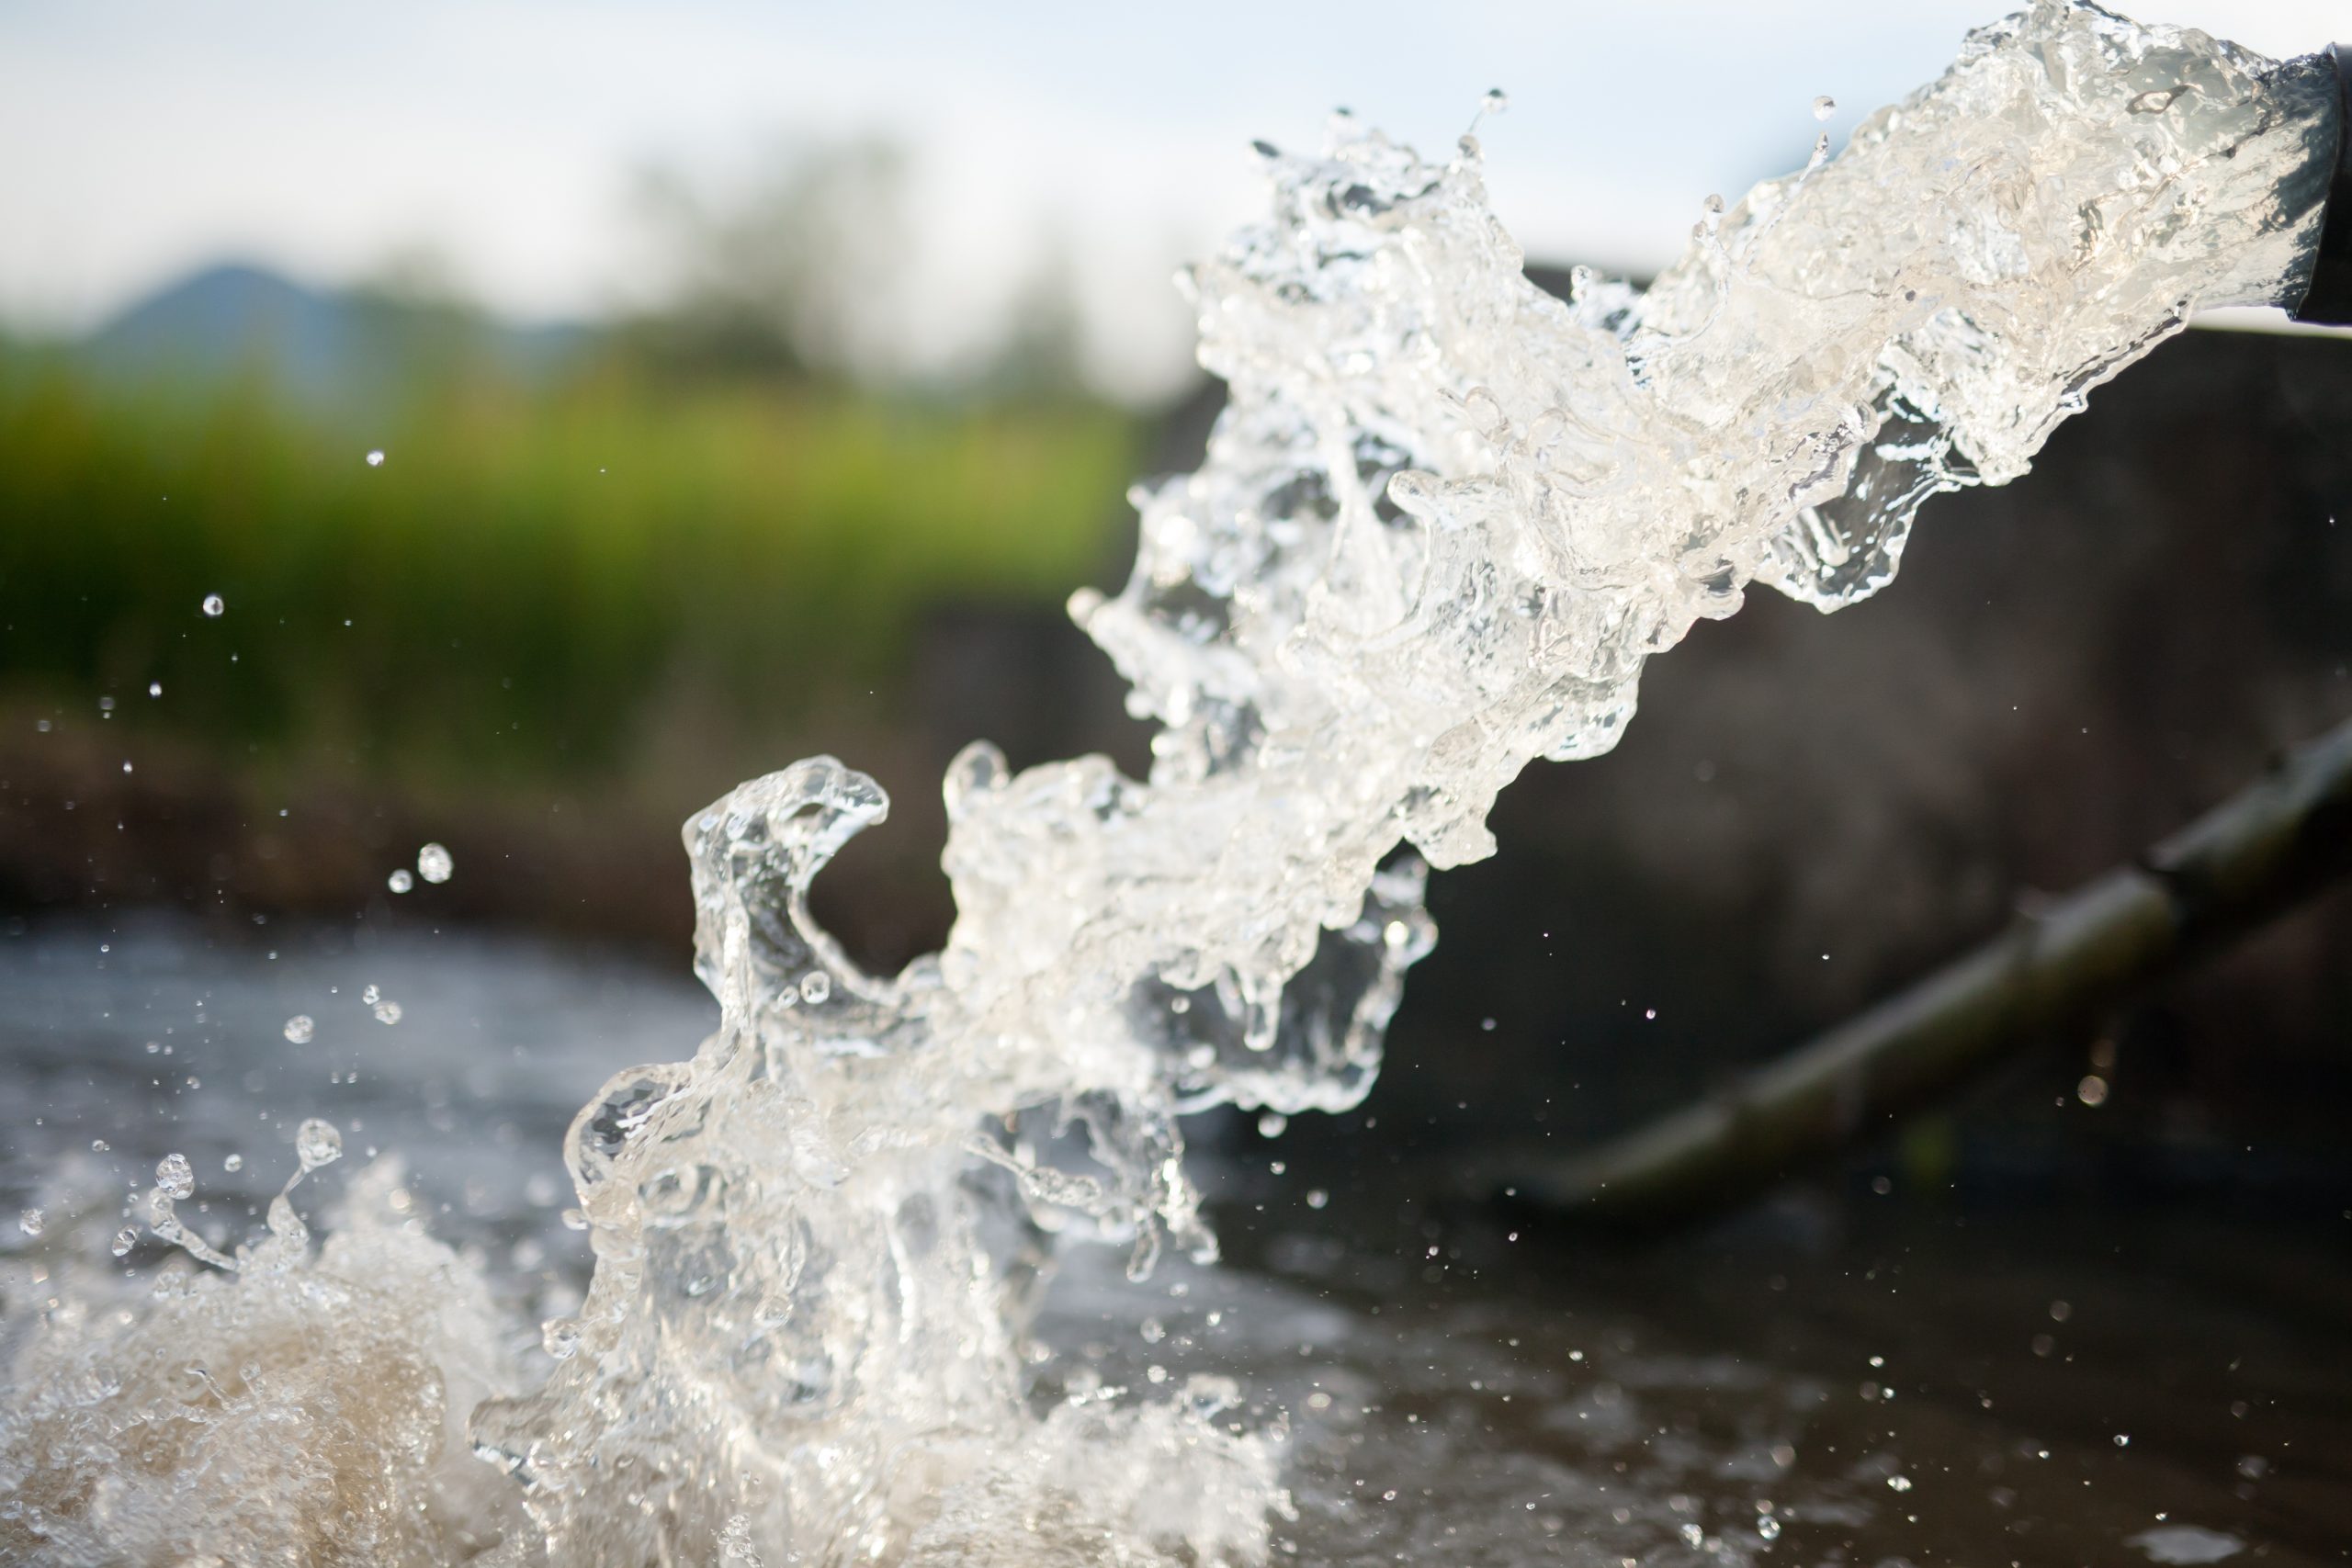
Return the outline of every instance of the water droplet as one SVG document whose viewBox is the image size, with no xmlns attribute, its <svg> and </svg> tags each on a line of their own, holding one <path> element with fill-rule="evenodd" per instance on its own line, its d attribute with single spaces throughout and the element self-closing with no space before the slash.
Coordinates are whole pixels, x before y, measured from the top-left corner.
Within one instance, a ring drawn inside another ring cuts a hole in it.
<svg viewBox="0 0 2352 1568">
<path fill-rule="evenodd" d="M 382 992 L 377 985 L 370 983 L 363 987 L 360 998 L 363 1004 L 371 1007 L 382 998 Z"/>
<path fill-rule="evenodd" d="M 90 1147 L 94 1153 L 105 1154 L 110 1152 L 110 1144 L 103 1138 L 93 1139 Z"/>
<path fill-rule="evenodd" d="M 239 1171 L 243 1168 L 244 1162 L 241 1154 L 232 1152 L 223 1159 L 223 1168 L 225 1171 L 232 1173 Z"/>
<path fill-rule="evenodd" d="M 388 1026 L 397 1024 L 403 1015 L 403 1009 L 397 1001 L 386 999 L 378 1003 L 373 1010 L 374 1015 L 379 1021 Z"/>
<path fill-rule="evenodd" d="M 175 1201 L 185 1201 L 194 1195 L 195 1184 L 191 1165 L 184 1154 L 173 1152 L 163 1157 L 154 1168 L 157 1187 L 168 1197 Z"/>
<path fill-rule="evenodd" d="M 555 1318 L 544 1323 L 542 1332 L 542 1346 L 551 1358 L 560 1360 L 570 1359 L 578 1350 L 581 1339 L 581 1326 L 575 1318 Z"/>
<path fill-rule="evenodd" d="M 1807 173 L 1817 169 L 1828 161 L 1830 150 L 1830 138 L 1825 131 L 1818 137 L 1807 162 Z"/>
<path fill-rule="evenodd" d="M 1757 1525 L 1757 1532 L 1761 1539 L 1767 1541 L 1776 1540 L 1781 1533 L 1781 1527 L 1780 1521 L 1772 1516 L 1767 1515 L 1758 1518 Z"/>
<path fill-rule="evenodd" d="M 302 1169 L 306 1172 L 333 1163 L 341 1157 L 343 1151 L 341 1134 L 332 1124 L 321 1119 L 311 1118 L 304 1121 L 299 1128 L 296 1143 L 297 1154 Z"/>
<path fill-rule="evenodd" d="M 163 693 L 163 688 L 160 681 L 152 681 L 149 685 L 148 694 L 151 698 L 160 698 Z"/>
<path fill-rule="evenodd" d="M 1320 1210 L 1326 1207 L 1329 1201 L 1329 1193 L 1323 1189 L 1312 1189 L 1306 1195 L 1306 1201 L 1310 1209 Z"/>
<path fill-rule="evenodd" d="M 406 868 L 396 868 L 388 875 L 387 884 L 390 891 L 396 895 L 409 892 L 413 886 L 413 877 Z"/>
<path fill-rule="evenodd" d="M 213 593 L 206 596 L 201 603 L 202 613 L 209 618 L 218 618 L 225 613 L 225 602 L 220 594 Z"/>
<path fill-rule="evenodd" d="M 315 1026 L 313 1019 L 310 1015 L 299 1014 L 288 1019 L 283 1029 L 284 1036 L 288 1042 L 299 1044 L 311 1043 L 314 1035 Z"/>
<path fill-rule="evenodd" d="M 1886 1484 L 1889 1488 L 1899 1493 L 1905 1493 L 1912 1489 L 1913 1483 L 1908 1477 L 1899 1474 L 1888 1477 Z"/>
<path fill-rule="evenodd" d="M 46 1223 L 44 1213 L 40 1208 L 26 1208 L 20 1212 L 18 1219 L 19 1229 L 28 1237 L 38 1237 L 43 1234 Z"/>
<path fill-rule="evenodd" d="M 1257 1122 L 1257 1129 L 1261 1135 L 1270 1139 L 1281 1136 L 1287 1127 L 1287 1118 L 1281 1113 L 1269 1111 L 1261 1115 Z"/>
<path fill-rule="evenodd" d="M 1156 1317 L 1146 1317 L 1139 1326 L 1139 1334 L 1146 1343 L 1157 1344 L 1162 1341 L 1166 1335 L 1165 1325 Z"/>
<path fill-rule="evenodd" d="M 1501 88 L 1491 88 L 1484 95 L 1482 102 L 1482 113 L 1498 114 L 1508 109 L 1510 106 L 1509 96 Z"/>
<path fill-rule="evenodd" d="M 125 1225 L 116 1235 L 111 1243 L 111 1253 L 118 1258 L 125 1257 L 135 1247 L 138 1239 L 136 1228 Z"/>
<path fill-rule="evenodd" d="M 2094 1074 L 2084 1077 L 2077 1085 L 2077 1096 L 2082 1104 L 2087 1107 L 2098 1107 L 2105 1102 L 2109 1095 L 2109 1085 L 2103 1077 Z"/>
<path fill-rule="evenodd" d="M 1826 120 L 1835 113 L 1837 107 L 1834 97 L 1826 95 L 1816 96 L 1812 107 L 1814 118 L 1817 120 Z"/>
<path fill-rule="evenodd" d="M 417 859 L 417 874 L 427 883 L 436 885 L 447 882 L 453 874 L 454 861 L 449 850 L 436 842 L 428 842 L 419 850 Z"/>
<path fill-rule="evenodd" d="M 366 462 L 371 468 L 381 467 L 386 459 L 386 453 L 380 449 L 371 449 L 366 453 Z"/>
<path fill-rule="evenodd" d="M 798 987 L 801 997 L 811 1005 L 821 1004 L 829 998 L 831 989 L 831 981 L 829 974 L 821 970 L 811 970 L 801 977 Z"/>
</svg>

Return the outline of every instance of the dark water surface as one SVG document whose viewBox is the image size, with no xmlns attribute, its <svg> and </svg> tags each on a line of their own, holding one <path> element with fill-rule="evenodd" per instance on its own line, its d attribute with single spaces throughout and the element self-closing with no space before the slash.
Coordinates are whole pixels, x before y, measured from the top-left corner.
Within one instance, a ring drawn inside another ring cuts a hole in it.
<svg viewBox="0 0 2352 1568">
<path fill-rule="evenodd" d="M 1297 1518 L 1281 1528 L 1285 1561 L 1334 1564 L 2086 1564 L 2229 1561 L 2289 1565 L 2352 1562 L 2352 1218 L 2269 1225 L 2245 1217 L 1957 1213 L 1912 1204 L 1758 1222 L 1629 1254 L 1555 1235 L 1542 1219 L 1432 1215 L 1372 1178 L 1339 1200 L 1232 1167 L 1204 1173 L 1237 1269 L 1172 1271 L 1132 1288 L 1109 1258 L 1082 1253 L 1054 1292 L 1042 1335 L 1060 1353 L 1045 1376 L 1143 1391 L 1200 1371 L 1234 1376 L 1261 1411 L 1288 1411 Z M 0 1214 L 42 1209 L 39 1236 L 6 1224 L 0 1250 L 101 1249 L 165 1152 L 188 1156 L 199 1190 L 183 1212 L 218 1243 L 234 1244 L 292 1168 L 291 1129 L 307 1114 L 335 1120 L 353 1156 L 398 1152 L 440 1234 L 460 1243 L 500 1284 L 521 1322 L 567 1307 L 586 1275 L 584 1239 L 566 1228 L 559 1141 L 574 1111 L 614 1069 L 689 1054 L 718 1014 L 684 973 L 506 937 L 311 929 L 226 945 L 185 924 L 42 925 L 0 940 L 0 1056 L 10 1092 L 0 1125 Z M 295 1014 L 315 1021 L 309 1043 L 285 1038 Z M 401 1012 L 379 1022 L 367 987 Z M 126 1263 L 156 1260 L 151 1238 Z"/>
</svg>

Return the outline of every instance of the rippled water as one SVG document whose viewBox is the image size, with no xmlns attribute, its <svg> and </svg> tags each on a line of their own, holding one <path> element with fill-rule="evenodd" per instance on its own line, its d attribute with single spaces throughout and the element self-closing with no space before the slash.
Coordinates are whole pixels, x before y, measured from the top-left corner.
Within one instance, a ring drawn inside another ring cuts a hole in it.
<svg viewBox="0 0 2352 1568">
<path fill-rule="evenodd" d="M 2352 1533 L 2352 1366 L 2339 1353 L 2352 1292 L 2341 1236 L 2210 1223 L 1895 1210 L 1870 1224 L 1800 1215 L 1628 1258 L 1521 1219 L 1434 1212 L 1387 1182 L 1385 1164 L 1285 1174 L 1195 1158 L 1237 1268 L 1171 1268 L 1138 1287 L 1103 1252 L 1077 1253 L 1040 1323 L 1043 1341 L 1112 1389 L 1219 1371 L 1290 1413 L 1295 1519 L 1279 1531 L 1302 1563 L 1941 1562 L 2335 1562 Z M 42 1259 L 98 1253 L 126 1195 L 170 1151 L 188 1153 L 209 1208 L 188 1215 L 222 1243 L 245 1231 L 292 1168 L 293 1125 L 324 1110 L 349 1125 L 347 1158 L 300 1190 L 331 1204 L 367 1163 L 368 1145 L 409 1151 L 420 1205 L 481 1260 L 516 1326 L 577 1301 L 589 1262 L 552 1150 L 587 1088 L 656 1043 L 708 1026 L 708 998 L 661 968 L 488 934 L 377 936 L 316 929 L 222 946 L 187 926 L 163 920 L 122 929 L 50 924 L 0 942 L 0 1060 L 25 1094 L 0 1136 L 0 1214 L 46 1204 L 44 1235 L 0 1237 L 12 1309 Z M 356 998 L 371 982 L 404 1002 L 401 1023 L 387 1030 Z M 289 1046 L 280 1028 L 297 1009 L 320 1021 L 312 1044 Z M 147 1240 L 125 1265 L 150 1271 L 159 1249 Z"/>
</svg>

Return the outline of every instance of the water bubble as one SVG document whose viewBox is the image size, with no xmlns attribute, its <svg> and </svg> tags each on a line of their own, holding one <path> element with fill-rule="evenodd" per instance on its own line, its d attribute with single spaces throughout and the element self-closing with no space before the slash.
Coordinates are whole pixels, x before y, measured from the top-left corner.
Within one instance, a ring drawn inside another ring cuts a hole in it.
<svg viewBox="0 0 2352 1568">
<path fill-rule="evenodd" d="M 163 1157 L 155 1166 L 155 1178 L 158 1188 L 168 1197 L 175 1201 L 185 1201 L 194 1195 L 195 1184 L 191 1164 L 184 1154 L 173 1152 Z"/>
<path fill-rule="evenodd" d="M 298 1014 L 288 1019 L 283 1027 L 284 1037 L 290 1043 L 300 1044 L 311 1043 L 314 1035 L 315 1026 L 312 1017 L 305 1014 Z"/>
<path fill-rule="evenodd" d="M 829 998 L 831 989 L 831 976 L 822 970 L 811 970 L 801 977 L 798 987 L 801 997 L 811 1005 L 821 1004 Z"/>
<path fill-rule="evenodd" d="M 332 1124 L 320 1118 L 304 1120 L 298 1130 L 296 1147 L 301 1168 L 306 1172 L 334 1163 L 341 1157 L 343 1151 L 341 1134 Z"/>
<path fill-rule="evenodd" d="M 201 604 L 202 614 L 209 618 L 218 618 L 225 613 L 225 602 L 221 595 L 215 593 L 206 595 Z"/>
<path fill-rule="evenodd" d="M 1814 118 L 1817 120 L 1826 120 L 1835 113 L 1837 107 L 1834 97 L 1826 95 L 1817 96 L 1813 102 L 1812 108 Z"/>
<path fill-rule="evenodd" d="M 406 868 L 396 868 L 388 874 L 387 886 L 393 894 L 404 894 L 412 889 L 413 883 L 413 875 Z"/>
<path fill-rule="evenodd" d="M 379 1022 L 388 1025 L 397 1024 L 403 1015 L 403 1010 L 397 1001 L 386 999 L 377 1003 L 373 1010 L 374 1015 Z"/>
<path fill-rule="evenodd" d="M 449 850 L 436 842 L 428 842 L 419 849 L 417 859 L 417 873 L 426 883 L 436 885 L 447 882 L 453 874 L 454 861 Z"/>
<path fill-rule="evenodd" d="M 138 1237 L 135 1227 L 124 1226 L 114 1236 L 110 1248 L 113 1256 L 119 1258 L 127 1256 L 136 1246 Z"/>
<path fill-rule="evenodd" d="M 243 1155 L 232 1152 L 223 1158 L 223 1170 L 232 1173 L 242 1170 L 244 1163 Z"/>
<path fill-rule="evenodd" d="M 386 453 L 380 449 L 371 449 L 367 452 L 365 459 L 368 465 L 372 468 L 382 466 L 386 459 Z"/>
<path fill-rule="evenodd" d="M 1158 1344 L 1166 1337 L 1166 1327 L 1158 1317 L 1146 1317 L 1140 1325 L 1139 1334 L 1146 1343 Z"/>
<path fill-rule="evenodd" d="M 18 1225 L 22 1233 L 28 1237 L 38 1237 L 42 1235 L 46 1224 L 46 1219 L 43 1211 L 36 1207 L 28 1207 L 19 1212 Z"/>
</svg>

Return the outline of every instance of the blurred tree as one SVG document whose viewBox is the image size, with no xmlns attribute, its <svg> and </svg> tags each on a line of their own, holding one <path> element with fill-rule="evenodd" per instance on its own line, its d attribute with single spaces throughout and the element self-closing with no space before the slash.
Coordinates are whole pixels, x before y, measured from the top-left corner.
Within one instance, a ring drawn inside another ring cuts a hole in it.
<svg viewBox="0 0 2352 1568">
<path fill-rule="evenodd" d="M 1086 331 L 1068 235 L 1057 228 L 1048 228 L 1039 259 L 1006 307 L 1006 325 L 995 352 L 979 373 L 981 390 L 1015 400 L 1053 400 L 1083 395 L 1088 383 L 1085 367 Z"/>
<path fill-rule="evenodd" d="M 897 366 L 895 290 L 906 249 L 904 154 L 893 143 L 871 138 L 805 146 L 777 160 L 746 189 L 718 193 L 669 168 L 649 171 L 639 192 L 673 283 L 669 301 L 623 325 L 616 339 L 621 350 L 661 369 L 734 375 L 887 379 Z"/>
</svg>

